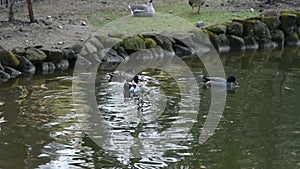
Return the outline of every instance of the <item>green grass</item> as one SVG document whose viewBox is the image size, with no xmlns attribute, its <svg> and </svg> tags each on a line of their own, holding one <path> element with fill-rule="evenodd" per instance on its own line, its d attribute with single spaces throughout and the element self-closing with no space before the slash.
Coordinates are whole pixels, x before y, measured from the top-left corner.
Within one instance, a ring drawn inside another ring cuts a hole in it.
<svg viewBox="0 0 300 169">
<path fill-rule="evenodd" d="M 201 14 L 199 15 L 194 15 L 191 13 L 191 9 L 188 5 L 184 4 L 180 4 L 175 6 L 167 6 L 162 8 L 161 11 L 165 13 L 170 13 L 179 17 L 181 17 L 189 21 L 194 24 L 201 20 L 203 20 L 204 21 L 206 25 L 208 25 L 230 21 L 233 19 L 243 19 L 259 15 L 258 14 L 257 12 L 244 11 L 242 12 L 236 12 L 224 11 L 218 10 L 212 7 L 203 7 L 201 10 Z"/>
<path fill-rule="evenodd" d="M 129 22 L 125 29 L 131 30 L 132 29 L 139 29 L 143 27 L 147 31 L 151 30 L 152 28 L 156 29 L 160 29 L 161 26 L 166 26 L 166 23 L 170 25 L 171 28 L 175 24 L 176 29 L 180 29 L 176 21 L 178 19 L 182 21 L 189 22 L 193 25 L 200 21 L 204 21 L 205 25 L 210 25 L 218 23 L 222 23 L 230 21 L 233 19 L 243 19 L 256 16 L 260 13 L 256 12 L 244 11 L 238 11 L 232 12 L 221 8 L 216 8 L 212 6 L 205 6 L 201 8 L 202 15 L 193 15 L 191 12 L 191 8 L 186 1 L 173 0 L 173 3 L 169 2 L 161 3 L 157 2 L 156 6 L 156 10 L 158 13 L 155 17 L 151 18 L 135 18 L 131 17 L 130 19 L 125 17 L 127 21 L 123 21 L 119 20 L 119 28 L 123 28 L 126 23 Z M 105 11 L 93 14 L 91 14 L 90 18 L 95 18 L 92 22 L 92 24 L 97 26 L 102 27 L 119 18 L 130 15 L 130 11 L 124 12 L 124 10 L 114 11 L 114 13 L 110 11 Z M 221 3 L 221 0 L 207 0 L 211 3 Z M 169 17 L 162 17 L 165 13 Z M 185 27 L 184 26 L 181 22 L 181 27 Z M 113 27 L 112 30 L 116 30 Z M 173 15 L 173 17 L 169 16 Z"/>
<path fill-rule="evenodd" d="M 157 14 L 153 17 L 140 17 L 126 16 L 122 17 L 104 25 L 100 28 L 101 33 L 107 33 L 116 32 L 129 34 L 144 33 L 152 33 L 150 32 L 160 33 L 164 31 L 171 32 L 185 32 L 188 30 L 192 30 L 197 28 L 190 22 L 180 17 L 178 17 L 174 15 L 162 13 L 155 13 Z"/>
</svg>

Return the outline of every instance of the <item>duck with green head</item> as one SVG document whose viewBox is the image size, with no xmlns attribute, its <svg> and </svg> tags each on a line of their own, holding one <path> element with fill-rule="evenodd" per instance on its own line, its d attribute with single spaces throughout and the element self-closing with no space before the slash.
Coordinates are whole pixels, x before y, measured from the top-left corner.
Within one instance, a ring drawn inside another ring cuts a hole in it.
<svg viewBox="0 0 300 169">
<path fill-rule="evenodd" d="M 209 88 L 214 87 L 227 87 L 231 88 L 233 87 L 237 87 L 238 83 L 236 77 L 232 76 L 230 76 L 226 79 L 219 77 L 209 77 L 203 76 L 202 79 L 205 84 L 205 86 Z"/>
</svg>

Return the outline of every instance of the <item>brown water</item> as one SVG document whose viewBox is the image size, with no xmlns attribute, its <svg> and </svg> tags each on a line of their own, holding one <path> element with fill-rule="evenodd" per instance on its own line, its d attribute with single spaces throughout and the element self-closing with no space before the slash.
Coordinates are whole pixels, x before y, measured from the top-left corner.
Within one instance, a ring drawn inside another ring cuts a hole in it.
<svg viewBox="0 0 300 169">
<path fill-rule="evenodd" d="M 296 48 L 287 48 L 283 50 L 252 52 L 233 52 L 221 55 L 227 75 L 235 75 L 239 81 L 240 88 L 228 91 L 227 96 L 225 110 L 217 129 L 205 144 L 199 144 L 198 140 L 200 131 L 208 114 L 210 103 L 210 90 L 200 88 L 201 104 L 195 120 L 191 129 L 180 127 L 173 127 L 173 122 L 177 120 L 179 125 L 185 121 L 179 116 L 180 98 L 180 92 L 173 79 L 163 74 L 158 75 L 158 71 L 143 71 L 144 77 L 155 77 L 156 81 L 148 85 L 148 93 L 138 98 L 122 98 L 116 89 L 120 87 L 118 83 L 108 83 L 103 72 L 97 74 L 95 93 L 100 115 L 104 119 L 99 125 L 104 127 L 108 136 L 103 143 L 99 144 L 85 132 L 85 125 L 95 124 L 94 115 L 86 114 L 86 100 L 82 100 L 79 106 L 74 106 L 72 97 L 83 93 L 72 93 L 72 72 L 64 72 L 45 76 L 37 75 L 31 78 L 21 78 L 0 85 L 0 168 L 6 169 L 33 168 L 200 168 L 225 169 L 245 168 L 264 169 L 293 169 L 300 168 L 300 103 L 300 50 Z M 196 59 L 186 60 L 196 77 L 204 70 Z M 163 113 L 156 115 L 156 106 L 153 102 L 167 102 Z M 169 143 L 160 135 L 167 131 L 174 134 L 172 138 L 175 142 Z M 181 135 L 185 129 L 189 130 L 187 135 Z M 180 79 L 187 82 L 191 79 Z M 100 133 L 97 137 L 103 137 Z"/>
</svg>

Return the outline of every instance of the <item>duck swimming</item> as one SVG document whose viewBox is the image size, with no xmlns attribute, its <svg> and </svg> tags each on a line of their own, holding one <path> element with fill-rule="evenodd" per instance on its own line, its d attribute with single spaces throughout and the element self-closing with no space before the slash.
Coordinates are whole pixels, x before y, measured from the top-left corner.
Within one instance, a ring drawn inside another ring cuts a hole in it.
<svg viewBox="0 0 300 169">
<path fill-rule="evenodd" d="M 115 71 L 117 72 L 113 72 L 106 74 L 107 79 L 108 77 L 108 82 L 113 82 L 111 81 L 117 82 L 132 81 L 132 80 L 134 77 L 134 75 L 121 71 Z"/>
<path fill-rule="evenodd" d="M 139 79 L 137 75 L 136 74 L 131 82 L 125 82 L 124 89 L 124 90 L 128 90 L 129 92 L 133 92 L 135 93 L 140 91 L 140 88 L 138 84 L 139 83 Z"/>
<path fill-rule="evenodd" d="M 144 4 L 130 5 L 129 7 L 133 16 L 140 17 L 150 17 L 154 16 L 155 12 L 155 10 L 152 3 L 153 3 L 153 0 L 149 0 L 148 4 Z"/>
<path fill-rule="evenodd" d="M 209 77 L 203 76 L 202 79 L 205 84 L 206 87 L 211 88 L 212 86 L 217 87 L 237 87 L 237 80 L 234 76 L 230 76 L 226 79 L 219 77 Z"/>
</svg>

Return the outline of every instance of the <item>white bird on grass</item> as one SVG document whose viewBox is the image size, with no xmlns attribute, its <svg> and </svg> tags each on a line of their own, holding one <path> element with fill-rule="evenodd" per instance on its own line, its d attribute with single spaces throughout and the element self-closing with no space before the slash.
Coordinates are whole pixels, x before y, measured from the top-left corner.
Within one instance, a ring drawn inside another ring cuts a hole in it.
<svg viewBox="0 0 300 169">
<path fill-rule="evenodd" d="M 153 0 L 149 0 L 148 4 L 142 4 L 130 5 L 129 7 L 133 16 L 140 17 L 150 17 L 154 16 L 155 12 L 155 10 L 153 6 Z"/>
</svg>

